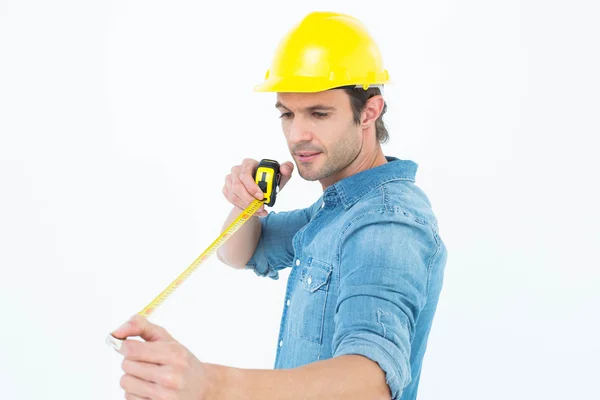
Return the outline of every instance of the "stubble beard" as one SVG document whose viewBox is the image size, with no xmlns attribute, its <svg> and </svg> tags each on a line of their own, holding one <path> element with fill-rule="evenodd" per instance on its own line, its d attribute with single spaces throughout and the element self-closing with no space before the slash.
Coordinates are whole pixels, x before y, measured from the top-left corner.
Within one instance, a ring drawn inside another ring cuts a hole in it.
<svg viewBox="0 0 600 400">
<path fill-rule="evenodd" d="M 305 165 L 301 162 L 296 162 L 299 175 L 304 179 L 308 181 L 314 181 L 324 179 L 346 168 L 356 159 L 362 148 L 362 143 L 360 138 L 349 137 L 350 138 L 331 149 L 327 153 L 323 152 L 317 157 L 324 158 L 324 163 L 320 166 L 309 163 Z"/>
</svg>

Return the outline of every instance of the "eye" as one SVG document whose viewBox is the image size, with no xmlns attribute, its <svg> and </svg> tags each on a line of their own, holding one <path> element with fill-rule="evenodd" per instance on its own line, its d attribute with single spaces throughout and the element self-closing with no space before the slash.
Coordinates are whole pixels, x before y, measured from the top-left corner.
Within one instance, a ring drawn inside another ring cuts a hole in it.
<svg viewBox="0 0 600 400">
<path fill-rule="evenodd" d="M 293 114 L 291 112 L 288 112 L 281 114 L 279 118 L 283 119 L 287 119 L 291 118 Z"/>
<path fill-rule="evenodd" d="M 328 114 L 327 113 L 317 112 L 313 112 L 313 116 L 317 118 L 324 118 L 328 116 Z"/>
</svg>

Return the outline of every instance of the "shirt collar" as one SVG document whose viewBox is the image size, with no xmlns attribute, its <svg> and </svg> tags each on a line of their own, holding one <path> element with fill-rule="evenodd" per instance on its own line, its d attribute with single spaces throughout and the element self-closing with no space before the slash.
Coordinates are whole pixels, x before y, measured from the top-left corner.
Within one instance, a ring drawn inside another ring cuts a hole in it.
<svg viewBox="0 0 600 400">
<path fill-rule="evenodd" d="M 345 209 L 348 209 L 370 191 L 377 188 L 386 182 L 398 180 L 405 180 L 415 182 L 415 178 L 418 167 L 416 162 L 409 160 L 402 160 L 398 158 L 390 156 L 385 156 L 388 162 L 385 164 L 365 170 L 345 178 L 337 182 L 325 190 L 323 197 L 326 202 L 328 198 L 334 197 L 336 192 Z"/>
</svg>

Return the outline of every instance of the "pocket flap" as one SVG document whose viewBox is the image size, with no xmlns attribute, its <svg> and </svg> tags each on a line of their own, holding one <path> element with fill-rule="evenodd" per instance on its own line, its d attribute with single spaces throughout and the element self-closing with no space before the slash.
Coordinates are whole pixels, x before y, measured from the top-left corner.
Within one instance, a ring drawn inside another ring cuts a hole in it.
<svg viewBox="0 0 600 400">
<path fill-rule="evenodd" d="M 307 259 L 307 265 L 302 269 L 300 278 L 303 288 L 309 292 L 313 292 L 325 285 L 328 281 L 332 271 L 332 267 L 330 264 L 311 258 Z"/>
</svg>

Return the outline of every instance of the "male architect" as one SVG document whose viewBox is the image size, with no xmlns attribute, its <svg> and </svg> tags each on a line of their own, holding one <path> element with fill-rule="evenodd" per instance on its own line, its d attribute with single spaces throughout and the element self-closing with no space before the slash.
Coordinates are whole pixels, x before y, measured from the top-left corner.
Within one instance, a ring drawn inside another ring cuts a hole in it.
<svg viewBox="0 0 600 400">
<path fill-rule="evenodd" d="M 176 341 L 164 329 L 136 316 L 112 335 L 118 338 L 141 336 L 146 342 L 125 340 L 122 345 L 124 377 L 120 381 L 128 399 L 358 399 L 416 399 L 423 357 L 442 285 L 447 254 L 431 204 L 424 192 L 415 185 L 416 163 L 383 154 L 381 146 L 389 137 L 381 118 L 387 109 L 379 88 L 390 79 L 382 64 L 380 51 L 361 21 L 344 14 L 318 12 L 309 14 L 282 39 L 264 83 L 256 91 L 276 92 L 284 136 L 301 178 L 320 182 L 324 194 L 308 208 L 278 213 L 260 210 L 218 250 L 219 260 L 235 268 L 252 269 L 258 275 L 277 279 L 279 270 L 291 266 L 284 303 L 274 370 L 250 370 L 203 363 Z M 252 177 L 259 162 L 247 158 L 228 175 L 222 193 L 235 206 L 223 226 L 229 225 L 252 200 L 264 196 Z M 281 166 L 281 189 L 289 180 L 295 165 L 288 161 Z"/>
</svg>

